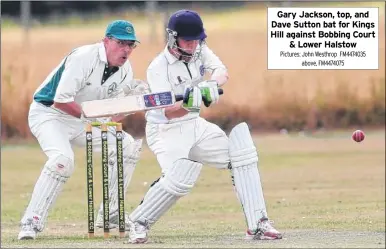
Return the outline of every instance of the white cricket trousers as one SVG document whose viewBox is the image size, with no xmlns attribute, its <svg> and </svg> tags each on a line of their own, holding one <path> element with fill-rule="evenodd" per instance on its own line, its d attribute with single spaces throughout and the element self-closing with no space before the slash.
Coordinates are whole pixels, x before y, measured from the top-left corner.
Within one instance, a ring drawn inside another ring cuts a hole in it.
<svg viewBox="0 0 386 249">
<path fill-rule="evenodd" d="M 37 102 L 33 102 L 30 108 L 28 120 L 31 131 L 38 141 L 44 153 L 49 157 L 56 155 L 58 153 L 63 155 L 70 159 L 74 160 L 74 153 L 71 145 L 81 146 L 85 147 L 86 141 L 85 124 L 79 119 L 59 111 L 53 108 L 47 107 Z M 101 151 L 101 130 L 94 126 L 92 130 L 93 134 L 93 147 L 94 151 L 99 152 Z M 108 142 L 109 148 L 115 148 L 115 131 L 113 127 L 108 127 Z M 123 148 L 127 147 L 128 144 L 134 141 L 133 137 L 124 132 L 123 144 Z M 129 151 L 123 151 L 124 154 Z"/>
<path fill-rule="evenodd" d="M 187 158 L 204 164 L 208 164 L 217 168 L 227 168 L 230 161 L 228 147 L 228 137 L 222 129 L 216 125 L 207 121 L 200 117 L 196 118 L 169 124 L 161 124 L 147 123 L 146 128 L 146 137 L 148 146 L 156 156 L 159 163 L 162 169 L 162 173 L 165 173 L 167 169 L 171 165 L 177 160 L 183 158 Z"/>
</svg>

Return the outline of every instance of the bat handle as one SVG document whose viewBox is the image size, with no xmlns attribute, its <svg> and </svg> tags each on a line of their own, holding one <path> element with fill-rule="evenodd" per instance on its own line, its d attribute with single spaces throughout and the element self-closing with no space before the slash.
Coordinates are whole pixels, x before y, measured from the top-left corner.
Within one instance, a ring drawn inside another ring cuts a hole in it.
<svg viewBox="0 0 386 249">
<path fill-rule="evenodd" d="M 183 99 L 183 95 L 175 95 L 175 97 L 176 103 L 178 101 L 182 101 Z M 222 95 L 223 93 L 223 89 L 219 88 L 218 91 L 219 95 Z"/>
</svg>

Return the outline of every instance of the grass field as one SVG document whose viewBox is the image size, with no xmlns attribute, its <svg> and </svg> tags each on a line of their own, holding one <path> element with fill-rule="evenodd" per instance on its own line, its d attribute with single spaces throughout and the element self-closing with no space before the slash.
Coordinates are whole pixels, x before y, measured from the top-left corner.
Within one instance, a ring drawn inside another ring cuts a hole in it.
<svg viewBox="0 0 386 249">
<path fill-rule="evenodd" d="M 260 156 L 260 167 L 269 216 L 275 221 L 275 226 L 284 233 L 284 240 L 267 242 L 259 241 L 247 242 L 242 240 L 245 230 L 244 217 L 231 185 L 229 172 L 208 167 L 204 168 L 197 184 L 191 194 L 182 199 L 152 228 L 150 244 L 138 246 L 125 244 L 126 240 L 117 239 L 118 231 L 112 230 L 112 239 L 102 240 L 102 230 L 97 230 L 98 238 L 91 240 L 87 239 L 85 155 L 84 149 L 76 148 L 76 169 L 50 214 L 46 229 L 35 241 L 17 241 L 18 225 L 22 214 L 28 202 L 35 182 L 46 159 L 35 142 L 22 145 L 2 144 L 1 168 L 2 196 L 1 209 L 2 247 L 55 247 L 68 248 L 72 247 L 95 248 L 106 247 L 113 248 L 182 247 L 233 248 L 238 247 L 263 248 L 323 247 L 327 248 L 346 247 L 385 248 L 385 131 L 367 131 L 366 138 L 362 143 L 356 143 L 351 140 L 351 131 L 338 131 L 310 135 L 289 134 L 291 135 L 267 134 L 256 135 L 255 140 Z M 125 206 L 129 212 L 138 204 L 152 181 L 157 178 L 160 172 L 154 157 L 146 146 L 129 188 Z M 101 184 L 97 181 L 95 197 L 98 204 L 101 199 Z M 96 163 L 96 178 L 100 179 L 100 165 Z"/>
</svg>

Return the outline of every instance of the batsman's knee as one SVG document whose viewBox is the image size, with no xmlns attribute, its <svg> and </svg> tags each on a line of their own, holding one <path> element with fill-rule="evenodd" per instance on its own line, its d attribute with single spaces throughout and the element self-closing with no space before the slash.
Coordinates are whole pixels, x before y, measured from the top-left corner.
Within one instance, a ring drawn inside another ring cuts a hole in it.
<svg viewBox="0 0 386 249">
<path fill-rule="evenodd" d="M 49 158 L 44 167 L 50 171 L 59 175 L 59 176 L 66 177 L 70 177 L 72 174 L 74 170 L 74 158 L 73 156 L 69 156 L 62 154 L 56 154 L 54 155 L 49 157 Z"/>
<path fill-rule="evenodd" d="M 244 122 L 235 126 L 232 130 L 229 136 L 229 155 L 231 164 L 233 168 L 235 168 L 247 165 L 258 162 L 258 158 L 257 151 L 252 138 L 247 124 Z"/>
<path fill-rule="evenodd" d="M 200 174 L 202 168 L 202 164 L 188 159 L 179 159 L 173 164 L 161 178 L 159 182 L 163 186 L 166 191 L 175 196 L 183 196 L 188 194 L 191 190 L 195 184 Z"/>
</svg>

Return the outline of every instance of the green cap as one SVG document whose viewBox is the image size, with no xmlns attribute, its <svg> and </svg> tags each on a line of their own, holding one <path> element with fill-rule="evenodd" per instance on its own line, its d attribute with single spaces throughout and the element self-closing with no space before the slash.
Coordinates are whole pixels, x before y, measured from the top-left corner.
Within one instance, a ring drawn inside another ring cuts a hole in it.
<svg viewBox="0 0 386 249">
<path fill-rule="evenodd" d="M 133 26 L 130 22 L 123 20 L 117 20 L 115 21 L 114 21 L 108 25 L 106 31 L 105 36 L 109 37 L 113 37 L 120 40 L 130 40 L 139 42 L 140 41 L 136 38 L 135 31 L 135 30 Z"/>
</svg>

